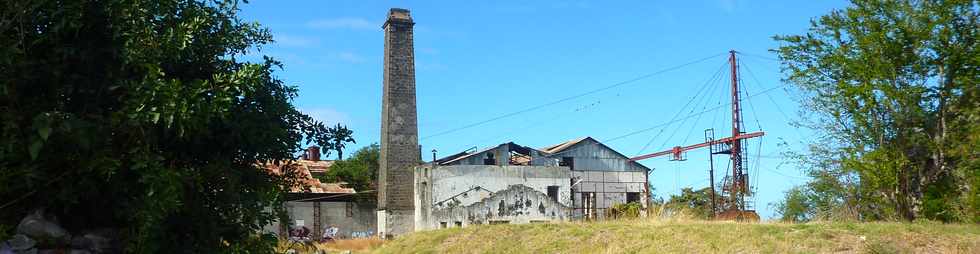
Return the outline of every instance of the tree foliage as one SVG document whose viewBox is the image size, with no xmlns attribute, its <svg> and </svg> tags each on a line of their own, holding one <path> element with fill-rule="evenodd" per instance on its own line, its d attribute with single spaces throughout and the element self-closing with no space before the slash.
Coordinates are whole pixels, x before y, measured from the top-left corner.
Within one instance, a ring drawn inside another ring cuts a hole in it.
<svg viewBox="0 0 980 254">
<path fill-rule="evenodd" d="M 0 187 L 0 224 L 13 225 L 34 208 L 43 208 L 59 217 L 62 225 L 72 231 L 107 227 L 118 231 L 129 253 L 198 253 L 268 251 L 273 247 L 267 238 L 256 237 L 256 232 L 277 215 L 265 209 L 280 206 L 288 180 L 257 167 L 255 162 L 272 162 L 289 159 L 300 150 L 300 140 L 323 140 L 327 129 L 290 105 L 298 90 L 285 85 L 272 74 L 280 64 L 268 58 L 258 64 L 237 60 L 272 39 L 268 30 L 255 23 L 242 22 L 237 15 L 237 1 L 160 0 L 156 1 L 67 1 L 29 0 L 5 1 L 0 11 Z"/>
<path fill-rule="evenodd" d="M 681 189 L 680 195 L 671 195 L 665 204 L 668 209 L 690 211 L 696 218 L 712 219 L 715 213 L 712 210 L 711 187 L 706 187 L 701 189 L 695 190 L 689 187 L 686 187 Z M 719 209 L 726 207 L 726 201 L 728 199 L 716 193 L 716 208 Z"/>
<path fill-rule="evenodd" d="M 329 149 L 332 150 L 337 151 L 338 155 L 337 160 L 343 160 L 343 152 L 346 148 L 346 143 L 357 143 L 353 138 L 353 131 L 342 125 L 338 123 L 335 127 L 331 127 L 327 130 L 330 136 L 330 145 Z"/>
<path fill-rule="evenodd" d="M 946 221 L 980 221 L 980 177 L 980 155 L 980 85 L 980 45 L 978 41 L 980 6 L 977 1 L 910 1 L 854 0 L 849 8 L 832 12 L 812 21 L 806 34 L 774 37 L 783 45 L 777 49 L 787 81 L 800 89 L 804 108 L 802 124 L 818 131 L 822 136 L 810 145 L 810 153 L 797 156 L 814 180 L 799 189 L 791 191 L 783 207 L 803 210 L 802 214 L 784 210 L 783 215 L 791 219 L 807 218 L 834 210 L 843 211 L 863 220 L 928 218 Z M 805 200 L 806 206 L 794 205 L 798 200 Z"/>
<path fill-rule="evenodd" d="M 346 160 L 339 160 L 334 163 L 320 180 L 327 182 L 347 182 L 349 186 L 360 192 L 370 190 L 376 190 L 377 173 L 379 169 L 380 147 L 377 143 L 375 143 L 357 150 L 354 155 Z"/>
</svg>

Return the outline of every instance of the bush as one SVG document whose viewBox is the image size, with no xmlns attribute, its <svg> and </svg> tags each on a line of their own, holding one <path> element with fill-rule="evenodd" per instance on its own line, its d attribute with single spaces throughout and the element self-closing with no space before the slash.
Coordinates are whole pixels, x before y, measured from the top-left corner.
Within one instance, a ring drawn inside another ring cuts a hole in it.
<svg viewBox="0 0 980 254">
<path fill-rule="evenodd" d="M 616 204 L 610 208 L 606 209 L 606 217 L 611 219 L 630 218 L 638 218 L 640 215 L 642 209 L 642 205 L 637 202 L 631 202 L 629 203 L 624 203 Z"/>
</svg>

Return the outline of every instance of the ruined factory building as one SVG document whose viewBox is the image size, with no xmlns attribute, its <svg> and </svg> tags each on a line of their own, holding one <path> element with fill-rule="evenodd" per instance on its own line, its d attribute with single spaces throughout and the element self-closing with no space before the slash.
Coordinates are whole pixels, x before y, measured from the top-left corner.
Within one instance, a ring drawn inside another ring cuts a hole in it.
<svg viewBox="0 0 980 254">
<path fill-rule="evenodd" d="M 585 137 L 538 149 L 531 148 L 513 143 L 506 143 L 480 151 L 465 151 L 448 156 L 416 168 L 415 173 L 415 230 L 465 226 L 475 224 L 528 223 L 571 220 L 602 219 L 607 208 L 619 203 L 638 202 L 646 209 L 648 197 L 647 178 L 649 169 L 590 137 Z"/>
<path fill-rule="evenodd" d="M 266 226 L 262 231 L 277 234 L 283 238 L 289 237 L 299 240 L 319 240 L 333 227 L 332 238 L 346 238 L 369 237 L 373 235 L 376 227 L 376 218 L 374 214 L 377 207 L 374 201 L 375 197 L 373 192 L 359 192 L 355 189 L 346 187 L 344 182 L 323 183 L 314 176 L 326 174 L 335 161 L 321 160 L 319 148 L 314 146 L 307 149 L 301 159 L 283 162 L 278 164 L 270 163 L 261 165 L 274 174 L 283 174 L 285 170 L 293 176 L 296 183 L 286 194 L 287 201 L 285 205 L 289 221 L 285 223 L 279 221 Z"/>
</svg>

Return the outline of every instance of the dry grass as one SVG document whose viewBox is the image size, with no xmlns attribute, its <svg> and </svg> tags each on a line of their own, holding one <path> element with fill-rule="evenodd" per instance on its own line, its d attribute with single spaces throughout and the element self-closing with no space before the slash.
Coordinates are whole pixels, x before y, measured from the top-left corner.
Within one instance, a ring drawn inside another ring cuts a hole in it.
<svg viewBox="0 0 980 254">
<path fill-rule="evenodd" d="M 547 224 L 487 225 L 417 232 L 386 242 L 376 238 L 348 240 L 341 240 L 334 243 L 302 246 L 288 246 L 284 243 L 280 245 L 279 254 L 291 248 L 300 253 L 341 253 L 348 251 L 355 253 L 610 253 L 980 253 L 980 226 L 973 224 L 944 224 L 932 222 L 893 223 L 816 222 L 803 224 L 781 223 L 743 223 L 695 220 L 683 214 L 662 214 L 645 219 L 593 222 L 570 222 Z"/>
<path fill-rule="evenodd" d="M 980 228 L 976 225 L 944 224 L 928 222 L 910 223 L 809 223 L 805 224 L 716 222 L 685 219 L 641 219 L 592 223 L 576 222 L 548 224 L 504 225 L 489 225 L 428 231 L 413 233 L 386 243 L 374 252 L 381 253 L 980 253 Z"/>
</svg>

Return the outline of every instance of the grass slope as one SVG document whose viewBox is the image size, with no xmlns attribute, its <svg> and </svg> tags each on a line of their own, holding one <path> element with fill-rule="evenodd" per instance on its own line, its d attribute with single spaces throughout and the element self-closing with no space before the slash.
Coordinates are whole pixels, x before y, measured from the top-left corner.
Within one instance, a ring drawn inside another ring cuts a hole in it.
<svg viewBox="0 0 980 254">
<path fill-rule="evenodd" d="M 980 253 L 980 226 L 962 224 L 956 225 L 927 222 L 917 223 L 810 223 L 806 224 L 718 222 L 696 221 L 663 221 L 634 220 L 591 223 L 572 223 L 505 225 L 489 225 L 446 229 L 413 233 L 385 243 L 374 252 L 379 253 Z"/>
</svg>

